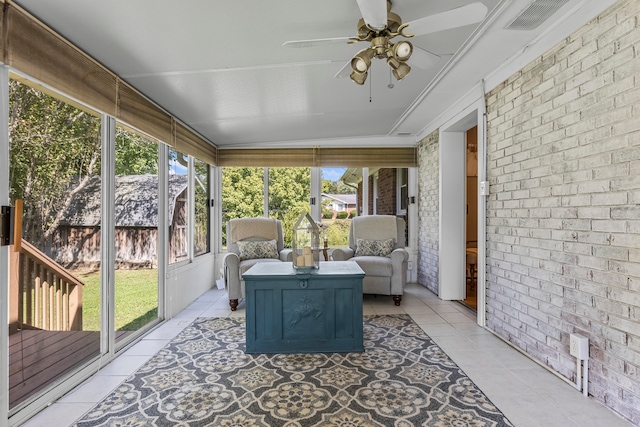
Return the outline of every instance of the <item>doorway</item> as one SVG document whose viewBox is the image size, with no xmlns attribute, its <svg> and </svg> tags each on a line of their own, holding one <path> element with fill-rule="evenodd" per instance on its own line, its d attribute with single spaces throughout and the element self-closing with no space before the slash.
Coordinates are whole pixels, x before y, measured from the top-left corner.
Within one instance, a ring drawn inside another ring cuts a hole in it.
<svg viewBox="0 0 640 427">
<path fill-rule="evenodd" d="M 478 325 L 484 326 L 486 322 L 485 315 L 485 288 L 486 196 L 486 170 L 484 158 L 485 152 L 484 97 L 479 97 L 440 127 L 439 144 L 440 163 L 439 190 L 440 195 L 439 216 L 439 261 L 438 296 L 444 300 L 464 301 L 469 296 L 475 295 Z M 473 282 L 467 280 L 468 269 L 467 256 L 467 243 L 471 249 L 475 249 L 476 260 L 473 273 Z M 467 142 L 473 143 L 475 136 L 475 152 L 471 165 L 467 165 Z M 476 203 L 468 207 L 469 199 L 475 199 Z M 467 223 L 467 218 L 475 218 L 474 222 Z M 477 212 L 467 214 L 468 208 Z M 473 179 L 467 180 L 469 174 Z"/>
<path fill-rule="evenodd" d="M 477 276 L 478 264 L 477 260 L 478 236 L 478 202 L 477 198 L 478 180 L 477 132 L 478 128 L 475 126 L 465 133 L 466 137 L 466 228 L 466 278 L 465 282 L 466 286 L 466 294 L 462 303 L 473 310 L 477 312 Z"/>
</svg>

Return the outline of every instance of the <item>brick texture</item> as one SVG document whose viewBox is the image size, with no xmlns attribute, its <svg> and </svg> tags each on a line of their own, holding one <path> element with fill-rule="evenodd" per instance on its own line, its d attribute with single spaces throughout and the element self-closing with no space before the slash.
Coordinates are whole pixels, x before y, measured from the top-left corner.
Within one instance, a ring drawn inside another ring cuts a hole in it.
<svg viewBox="0 0 640 427">
<path fill-rule="evenodd" d="M 377 202 L 376 211 L 378 215 L 396 215 L 397 211 L 397 169 L 393 168 L 382 168 L 377 170 L 378 188 L 378 199 L 374 201 L 374 177 L 370 175 L 368 179 L 369 197 L 368 210 L 369 214 L 373 214 L 374 210 L 374 202 Z M 362 206 L 362 184 L 359 182 L 357 192 L 358 206 Z"/>
<path fill-rule="evenodd" d="M 426 287 L 437 294 L 438 290 L 439 262 L 439 166 L 439 131 L 434 131 L 420 142 L 418 148 L 418 202 L 418 243 L 419 251 L 417 263 L 418 267 L 417 275 L 418 283 Z"/>
<path fill-rule="evenodd" d="M 400 214 L 398 211 L 398 169 L 394 168 L 383 168 L 378 170 L 378 195 L 376 211 L 378 215 L 394 215 L 405 220 L 406 227 L 405 236 L 405 242 L 408 242 L 408 216 L 405 214 Z M 373 195 L 370 196 L 370 212 L 373 212 Z M 373 184 L 371 183 L 369 187 L 373 189 Z"/>
<path fill-rule="evenodd" d="M 375 212 L 379 215 L 393 215 L 398 217 L 404 219 L 406 224 L 405 241 L 408 242 L 408 216 L 405 214 L 399 214 L 397 208 L 398 190 L 397 192 L 398 169 L 394 168 L 381 168 L 376 171 L 377 179 L 378 197 L 375 201 L 377 204 Z M 368 211 L 370 215 L 374 213 L 374 176 L 369 176 L 368 180 L 369 196 Z M 357 200 L 360 211 L 357 215 L 362 215 L 362 181 L 357 186 Z"/>
<path fill-rule="evenodd" d="M 393 168 L 383 168 L 378 171 L 378 188 L 377 213 L 383 215 L 396 215 L 397 211 L 397 169 Z M 370 200 L 371 204 L 374 202 Z"/>
<path fill-rule="evenodd" d="M 488 136 L 488 157 L 490 189 L 487 226 L 487 320 L 490 328 L 547 366 L 573 381 L 576 376 L 575 360 L 569 353 L 569 334 L 578 333 L 590 338 L 589 392 L 596 399 L 636 425 L 640 425 L 640 72 L 640 0 L 622 0 L 487 94 Z M 433 227 L 437 222 L 432 216 L 434 190 L 432 181 L 433 138 L 428 137 L 420 148 L 421 166 L 421 239 L 422 260 L 431 262 Z M 420 280 L 431 283 L 432 273 L 421 263 Z"/>
</svg>

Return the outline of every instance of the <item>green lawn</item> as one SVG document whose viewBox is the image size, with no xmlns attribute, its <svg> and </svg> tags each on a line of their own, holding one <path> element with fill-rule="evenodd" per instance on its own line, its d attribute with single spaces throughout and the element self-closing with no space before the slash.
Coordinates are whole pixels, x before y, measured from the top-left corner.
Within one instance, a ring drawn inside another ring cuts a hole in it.
<svg viewBox="0 0 640 427">
<path fill-rule="evenodd" d="M 157 318 L 158 288 L 157 269 L 149 269 L 147 270 L 116 270 L 115 275 L 115 316 L 116 330 L 134 331 Z M 79 278 L 85 283 L 83 290 L 83 330 L 90 331 L 100 331 L 100 272 L 85 274 L 78 274 Z"/>
</svg>

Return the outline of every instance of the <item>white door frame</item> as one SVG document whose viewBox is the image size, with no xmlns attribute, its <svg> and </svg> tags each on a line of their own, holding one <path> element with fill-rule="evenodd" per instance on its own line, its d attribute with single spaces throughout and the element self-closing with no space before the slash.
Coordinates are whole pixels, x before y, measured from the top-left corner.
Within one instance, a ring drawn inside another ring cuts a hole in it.
<svg viewBox="0 0 640 427">
<path fill-rule="evenodd" d="M 486 326 L 486 196 L 488 191 L 481 192 L 480 188 L 488 188 L 486 168 L 486 127 L 485 120 L 486 114 L 483 88 L 481 97 L 476 99 L 456 115 L 440 127 L 440 194 L 439 273 L 439 298 L 447 300 L 463 300 L 466 293 L 466 240 L 465 197 L 466 191 L 474 191 L 474 189 L 466 189 L 466 147 L 465 132 L 475 126 L 478 126 L 478 178 L 479 188 L 475 189 L 478 199 L 478 250 L 477 293 L 478 300 L 477 321 L 480 326 Z"/>
</svg>

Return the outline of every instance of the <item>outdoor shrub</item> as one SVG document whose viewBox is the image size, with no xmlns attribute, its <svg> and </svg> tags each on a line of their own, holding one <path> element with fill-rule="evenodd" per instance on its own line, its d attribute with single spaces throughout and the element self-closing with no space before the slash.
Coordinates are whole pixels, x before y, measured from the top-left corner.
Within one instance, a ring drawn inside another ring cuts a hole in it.
<svg viewBox="0 0 640 427">
<path fill-rule="evenodd" d="M 326 232 L 328 238 L 328 242 L 330 247 L 344 247 L 348 246 L 348 238 L 350 223 L 352 221 L 344 219 L 346 220 L 336 220 L 329 224 L 328 228 Z"/>
<path fill-rule="evenodd" d="M 343 212 L 338 212 L 337 217 L 337 219 L 347 219 L 349 214 L 345 211 L 341 211 Z"/>
</svg>

